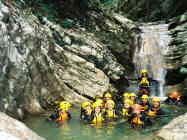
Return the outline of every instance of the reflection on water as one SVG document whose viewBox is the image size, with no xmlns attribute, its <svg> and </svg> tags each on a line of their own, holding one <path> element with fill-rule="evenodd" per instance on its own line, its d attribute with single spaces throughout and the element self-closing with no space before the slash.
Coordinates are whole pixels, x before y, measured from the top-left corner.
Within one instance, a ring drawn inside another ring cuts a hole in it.
<svg viewBox="0 0 187 140">
<path fill-rule="evenodd" d="M 111 123 L 107 125 L 106 124 L 102 126 L 95 126 L 89 125 L 82 123 L 79 119 L 79 112 L 74 110 L 72 112 L 72 120 L 69 121 L 60 126 L 54 123 L 45 121 L 45 117 L 33 117 L 28 118 L 25 122 L 27 125 L 29 127 L 39 134 L 40 136 L 44 137 L 48 140 L 151 140 L 155 131 L 162 127 L 162 126 L 166 124 L 173 118 L 177 115 L 182 114 L 186 111 L 187 111 L 187 109 L 183 107 L 181 108 L 174 106 L 168 106 L 164 105 L 164 109 L 167 113 L 168 117 L 163 117 L 155 121 L 153 126 L 149 127 L 145 129 L 132 129 L 130 125 L 127 122 L 123 123 L 119 123 L 117 124 Z"/>
</svg>

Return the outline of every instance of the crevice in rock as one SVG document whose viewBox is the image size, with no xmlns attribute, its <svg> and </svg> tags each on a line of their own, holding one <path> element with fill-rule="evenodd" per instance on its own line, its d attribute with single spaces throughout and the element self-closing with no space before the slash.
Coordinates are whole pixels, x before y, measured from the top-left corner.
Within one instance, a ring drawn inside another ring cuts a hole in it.
<svg viewBox="0 0 187 140">
<path fill-rule="evenodd" d="M 70 83 L 64 82 L 65 85 L 69 88 L 73 90 L 74 92 L 75 93 L 86 98 L 90 100 L 94 101 L 96 100 L 92 97 L 88 95 L 82 93 L 77 90 L 78 89 L 72 88 L 74 87 L 69 84 Z"/>
</svg>

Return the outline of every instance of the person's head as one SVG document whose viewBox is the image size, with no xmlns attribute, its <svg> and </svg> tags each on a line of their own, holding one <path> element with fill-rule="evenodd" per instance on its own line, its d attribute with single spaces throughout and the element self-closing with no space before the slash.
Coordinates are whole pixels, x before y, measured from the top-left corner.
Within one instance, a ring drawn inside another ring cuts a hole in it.
<svg viewBox="0 0 187 140">
<path fill-rule="evenodd" d="M 158 97 L 154 97 L 152 100 L 153 107 L 157 108 L 160 107 L 160 99 Z"/>
<path fill-rule="evenodd" d="M 64 111 L 68 111 L 70 109 L 71 105 L 70 103 L 66 101 L 64 101 L 60 102 L 60 104 L 59 109 Z"/>
<path fill-rule="evenodd" d="M 95 113 L 100 113 L 101 111 L 101 107 L 97 106 L 96 108 L 95 106 Z"/>
<path fill-rule="evenodd" d="M 124 108 L 128 109 L 129 108 L 131 107 L 131 100 L 128 99 L 124 101 Z"/>
<path fill-rule="evenodd" d="M 112 110 L 112 108 L 113 110 L 115 106 L 115 102 L 112 100 L 108 100 L 106 103 L 106 109 Z"/>
<path fill-rule="evenodd" d="M 141 76 L 143 77 L 147 77 L 148 73 L 147 75 L 148 71 L 147 69 L 142 69 L 141 72 Z"/>
<path fill-rule="evenodd" d="M 90 111 L 88 110 L 92 110 L 92 109 L 91 105 L 89 105 L 85 107 L 85 110 Z"/>
<path fill-rule="evenodd" d="M 128 93 L 124 93 L 123 96 L 124 100 L 129 99 L 130 98 L 130 94 Z"/>
<path fill-rule="evenodd" d="M 141 99 L 144 104 L 147 103 L 148 103 L 148 99 L 149 99 L 148 95 L 142 95 Z"/>
<path fill-rule="evenodd" d="M 92 110 L 91 104 L 92 105 L 89 101 L 86 101 L 82 103 L 82 108 L 85 110 Z"/>
<path fill-rule="evenodd" d="M 130 96 L 130 100 L 135 101 L 136 99 L 136 94 L 135 93 L 131 93 Z"/>
<path fill-rule="evenodd" d="M 95 113 L 100 113 L 101 111 L 101 103 L 97 102 L 95 102 L 94 101 L 93 106 Z"/>
<path fill-rule="evenodd" d="M 110 93 L 106 93 L 104 96 L 104 99 L 107 100 L 111 100 L 112 96 Z"/>
<path fill-rule="evenodd" d="M 180 100 L 181 96 L 181 94 L 179 92 L 175 91 L 173 93 L 172 91 L 169 95 L 169 97 L 173 99 Z"/>
</svg>

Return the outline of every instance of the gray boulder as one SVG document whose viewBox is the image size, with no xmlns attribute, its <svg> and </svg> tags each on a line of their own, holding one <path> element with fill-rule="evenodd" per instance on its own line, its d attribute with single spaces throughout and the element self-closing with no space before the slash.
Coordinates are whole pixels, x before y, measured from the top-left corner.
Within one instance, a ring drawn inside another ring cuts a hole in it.
<svg viewBox="0 0 187 140">
<path fill-rule="evenodd" d="M 17 120 L 14 119 L 1 112 L 0 113 L 0 139 L 3 140 L 45 140 L 45 139 L 39 136 L 31 130 L 32 129 L 27 128 L 27 126 Z"/>
<path fill-rule="evenodd" d="M 187 136 L 187 112 L 186 114 L 176 118 L 169 123 L 169 124 L 165 126 L 160 130 L 158 131 L 153 140 L 186 140 Z"/>
</svg>

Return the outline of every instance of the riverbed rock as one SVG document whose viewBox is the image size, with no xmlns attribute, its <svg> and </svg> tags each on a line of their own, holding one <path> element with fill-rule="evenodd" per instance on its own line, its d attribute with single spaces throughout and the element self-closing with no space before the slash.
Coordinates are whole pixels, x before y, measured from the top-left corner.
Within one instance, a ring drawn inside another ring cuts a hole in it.
<svg viewBox="0 0 187 140">
<path fill-rule="evenodd" d="M 154 139 L 152 140 L 185 140 L 187 137 L 187 112 L 186 114 L 178 117 L 171 121 L 168 125 L 164 126 L 161 130 L 158 131 Z"/>
<path fill-rule="evenodd" d="M 3 140 L 45 140 L 45 139 L 39 136 L 30 129 L 24 124 L 23 123 L 18 121 L 19 120 L 16 120 L 1 112 L 0 113 L 0 139 Z"/>
</svg>

